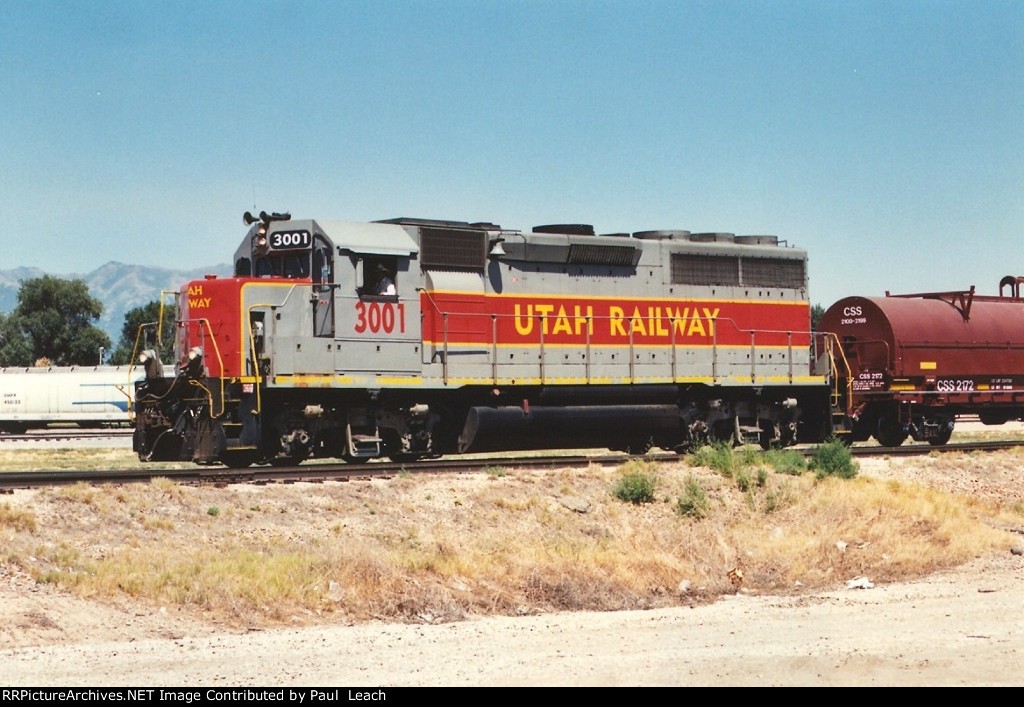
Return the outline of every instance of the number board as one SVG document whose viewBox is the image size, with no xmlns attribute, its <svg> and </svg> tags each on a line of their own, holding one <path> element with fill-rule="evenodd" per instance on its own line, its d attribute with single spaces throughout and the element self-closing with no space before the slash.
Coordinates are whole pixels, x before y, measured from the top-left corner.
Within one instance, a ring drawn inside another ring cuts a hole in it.
<svg viewBox="0 0 1024 707">
<path fill-rule="evenodd" d="M 273 232 L 268 235 L 268 241 L 269 245 L 272 250 L 291 250 L 310 249 L 312 241 L 310 232 L 305 230 L 297 230 L 295 231 L 283 231 Z"/>
</svg>

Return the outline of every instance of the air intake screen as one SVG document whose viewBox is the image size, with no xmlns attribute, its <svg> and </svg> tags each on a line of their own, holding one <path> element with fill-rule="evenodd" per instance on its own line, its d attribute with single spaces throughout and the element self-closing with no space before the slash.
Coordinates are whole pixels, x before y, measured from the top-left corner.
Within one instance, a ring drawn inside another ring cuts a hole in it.
<svg viewBox="0 0 1024 707">
<path fill-rule="evenodd" d="M 744 285 L 753 286 L 791 288 L 803 288 L 805 284 L 805 275 L 804 262 L 800 260 L 786 259 L 760 259 L 744 258 L 742 262 L 743 280 Z"/>
<path fill-rule="evenodd" d="M 674 253 L 671 257 L 671 279 L 673 284 L 714 285 L 739 285 L 739 259 L 735 257 L 730 257 Z"/>
<path fill-rule="evenodd" d="M 476 231 L 429 228 L 421 228 L 420 255 L 421 267 L 425 269 L 482 269 L 486 266 L 487 250 L 487 237 L 484 231 Z"/>
<path fill-rule="evenodd" d="M 632 266 L 637 249 L 627 246 L 613 246 L 582 244 L 570 244 L 568 259 L 569 264 L 595 265 Z"/>
</svg>

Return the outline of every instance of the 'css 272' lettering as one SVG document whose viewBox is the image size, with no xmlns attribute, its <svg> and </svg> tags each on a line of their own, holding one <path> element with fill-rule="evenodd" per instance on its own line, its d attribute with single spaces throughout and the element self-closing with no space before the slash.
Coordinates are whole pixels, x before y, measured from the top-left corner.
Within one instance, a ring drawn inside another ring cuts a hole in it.
<svg viewBox="0 0 1024 707">
<path fill-rule="evenodd" d="M 378 333 L 382 332 L 389 334 L 396 330 L 400 333 L 405 333 L 405 315 L 403 303 L 394 304 L 390 302 L 374 302 L 368 303 L 360 301 L 355 304 L 356 320 L 354 331 L 358 333 Z"/>
</svg>

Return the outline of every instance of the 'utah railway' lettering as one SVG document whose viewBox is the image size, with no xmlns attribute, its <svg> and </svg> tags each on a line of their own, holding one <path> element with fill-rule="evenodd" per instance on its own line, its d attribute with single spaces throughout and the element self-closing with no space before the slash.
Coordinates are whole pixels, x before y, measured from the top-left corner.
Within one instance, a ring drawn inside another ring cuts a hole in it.
<svg viewBox="0 0 1024 707">
<path fill-rule="evenodd" d="M 631 313 L 619 306 L 609 306 L 607 317 L 594 318 L 593 306 L 582 307 L 578 305 L 573 306 L 571 313 L 562 305 L 546 304 L 526 304 L 524 312 L 521 304 L 514 304 L 514 318 L 516 331 L 523 336 L 531 334 L 538 319 L 543 334 L 570 334 L 581 335 L 585 329 L 591 336 L 594 332 L 594 323 L 597 318 L 603 327 L 607 321 L 607 334 L 614 337 L 628 337 L 632 334 L 647 336 L 713 337 L 715 333 L 715 320 L 719 317 L 720 309 L 706 307 L 634 306 Z"/>
<path fill-rule="evenodd" d="M 188 290 L 188 302 L 191 309 L 209 308 L 212 298 L 208 297 L 202 297 L 203 291 L 203 287 L 200 285 L 191 285 Z"/>
<path fill-rule="evenodd" d="M 541 318 L 543 334 L 562 333 L 580 335 L 586 326 L 588 334 L 592 335 L 594 331 L 593 320 L 593 306 L 587 306 L 585 313 L 579 305 L 574 306 L 571 321 L 564 305 L 559 306 L 558 312 L 554 314 L 554 325 L 549 333 L 549 322 L 556 305 L 531 304 L 527 306 L 527 312 L 523 316 L 520 304 L 515 304 L 515 325 L 518 333 L 525 336 L 532 332 L 535 318 Z"/>
</svg>

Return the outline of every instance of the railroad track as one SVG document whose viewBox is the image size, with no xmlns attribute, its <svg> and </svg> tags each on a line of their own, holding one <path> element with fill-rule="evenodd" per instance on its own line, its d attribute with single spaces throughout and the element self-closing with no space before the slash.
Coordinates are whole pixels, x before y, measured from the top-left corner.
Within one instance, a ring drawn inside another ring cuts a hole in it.
<svg viewBox="0 0 1024 707">
<path fill-rule="evenodd" d="M 280 467 L 273 466 L 232 469 L 216 466 L 198 466 L 180 469 L 146 467 L 126 470 L 45 470 L 21 472 L 0 472 L 0 493 L 19 488 L 35 488 L 85 483 L 96 484 L 149 482 L 156 478 L 168 478 L 183 484 L 217 484 L 252 483 L 256 484 L 336 481 L 343 482 L 355 479 L 385 479 L 408 474 L 464 473 L 490 471 L 498 473 L 505 469 L 582 467 L 590 465 L 615 466 L 634 458 L 657 462 L 679 461 L 680 455 L 669 452 L 642 455 L 612 453 L 589 455 L 558 455 L 523 457 L 454 458 L 414 462 L 376 462 L 355 465 L 343 463 L 309 463 L 300 466 Z M 1024 446 L 1022 441 L 999 441 L 952 444 L 936 447 L 925 444 L 911 444 L 898 447 L 856 446 L 850 449 L 855 457 L 925 455 L 933 453 L 992 451 Z M 808 456 L 813 452 L 813 447 L 795 449 Z"/>
<path fill-rule="evenodd" d="M 73 440 L 94 440 L 131 438 L 134 429 L 126 427 L 121 428 L 84 429 L 78 428 L 50 428 L 21 433 L 0 434 L 0 444 L 18 442 L 57 442 Z"/>
</svg>

